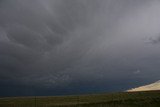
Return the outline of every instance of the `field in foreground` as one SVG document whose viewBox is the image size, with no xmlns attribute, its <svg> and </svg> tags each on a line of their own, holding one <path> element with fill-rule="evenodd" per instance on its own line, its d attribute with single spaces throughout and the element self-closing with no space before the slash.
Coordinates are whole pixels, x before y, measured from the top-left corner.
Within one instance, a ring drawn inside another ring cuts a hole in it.
<svg viewBox="0 0 160 107">
<path fill-rule="evenodd" d="M 0 98 L 0 107 L 160 107 L 160 91 L 149 91 L 147 92 L 126 92 L 118 93 L 104 94 L 90 95 L 72 96 L 57 96 L 35 97 L 20 97 Z"/>
</svg>

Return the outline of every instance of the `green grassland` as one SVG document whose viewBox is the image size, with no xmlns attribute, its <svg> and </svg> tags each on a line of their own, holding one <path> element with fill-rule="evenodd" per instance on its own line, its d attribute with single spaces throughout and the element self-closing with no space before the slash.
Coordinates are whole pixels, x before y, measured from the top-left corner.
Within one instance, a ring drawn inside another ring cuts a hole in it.
<svg viewBox="0 0 160 107">
<path fill-rule="evenodd" d="M 0 107 L 160 107 L 160 91 L 149 91 L 147 92 L 122 92 L 118 93 L 102 94 L 83 95 L 77 96 L 50 96 L 28 97 L 16 97 L 0 98 Z"/>
</svg>

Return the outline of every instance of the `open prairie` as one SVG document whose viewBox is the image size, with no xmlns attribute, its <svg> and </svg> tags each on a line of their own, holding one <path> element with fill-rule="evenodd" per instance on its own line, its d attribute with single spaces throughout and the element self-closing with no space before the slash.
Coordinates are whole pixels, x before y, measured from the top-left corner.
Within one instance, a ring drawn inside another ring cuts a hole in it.
<svg viewBox="0 0 160 107">
<path fill-rule="evenodd" d="M 0 98 L 0 107 L 160 107 L 160 91 L 147 91 L 145 92 L 126 92 L 103 94 L 97 94 L 85 95 L 73 96 L 45 96 L 27 97 L 12 97 Z"/>
</svg>

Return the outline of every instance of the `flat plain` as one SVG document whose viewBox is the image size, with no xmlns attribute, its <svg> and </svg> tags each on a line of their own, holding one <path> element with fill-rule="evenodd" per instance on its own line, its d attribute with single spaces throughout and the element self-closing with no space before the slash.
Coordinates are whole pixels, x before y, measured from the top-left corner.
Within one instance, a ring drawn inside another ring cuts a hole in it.
<svg viewBox="0 0 160 107">
<path fill-rule="evenodd" d="M 41 96 L 23 97 L 6 97 L 0 98 L 0 107 L 160 107 L 160 91 L 146 91 L 142 92 L 127 92 L 111 93 L 97 94 L 83 95 L 79 95 L 61 96 Z"/>
</svg>

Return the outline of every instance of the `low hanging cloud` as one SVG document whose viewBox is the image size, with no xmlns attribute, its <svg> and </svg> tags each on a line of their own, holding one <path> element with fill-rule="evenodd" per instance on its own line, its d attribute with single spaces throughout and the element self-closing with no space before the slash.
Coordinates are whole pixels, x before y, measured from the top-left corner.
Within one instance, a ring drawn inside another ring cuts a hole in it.
<svg viewBox="0 0 160 107">
<path fill-rule="evenodd" d="M 45 87 L 50 88 L 63 87 L 65 88 L 73 84 L 95 84 L 95 85 L 103 83 L 109 84 L 108 82 L 113 81 L 117 84 L 125 83 L 124 88 L 132 86 L 125 81 L 142 81 L 138 84 L 141 84 L 158 79 L 160 75 L 159 71 L 159 48 L 151 44 L 146 44 L 145 38 L 154 38 L 159 31 L 160 25 L 160 2 L 157 0 L 111 0 L 47 0 L 16 0 L 12 1 L 6 0 L 2 0 L 0 3 L 0 79 L 1 83 L 7 83 L 22 84 L 28 86 Z M 136 75 L 133 75 L 133 71 L 135 71 L 139 68 L 142 72 Z M 158 39 L 152 41 L 157 43 Z M 110 86 L 111 90 L 112 86 Z"/>
<path fill-rule="evenodd" d="M 149 38 L 149 42 L 153 44 L 157 44 L 160 43 L 160 35 L 152 37 Z"/>
</svg>

